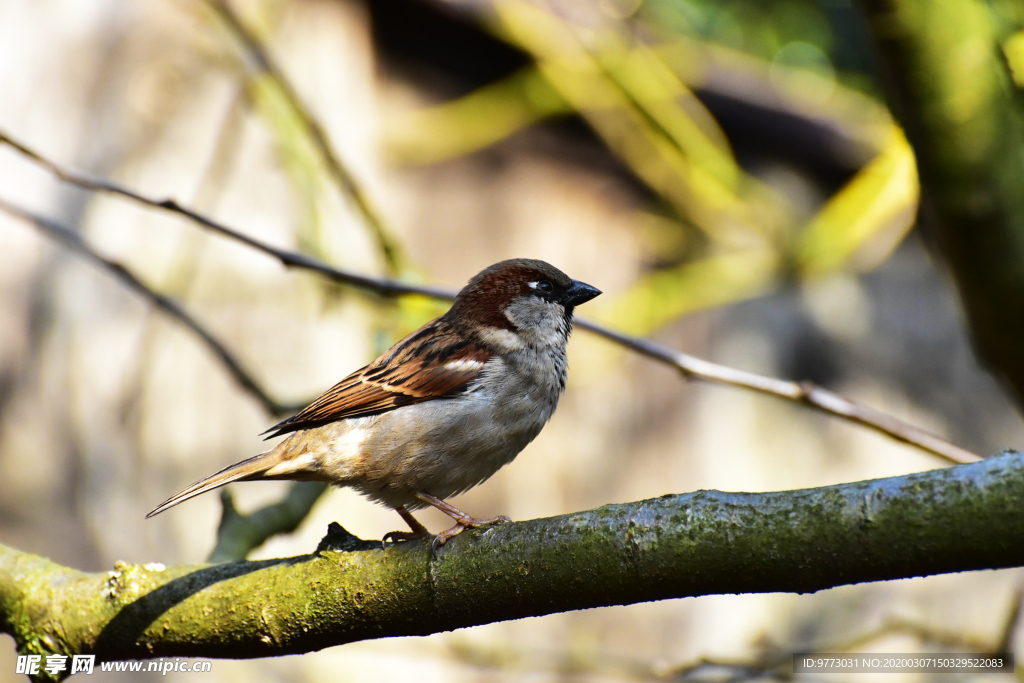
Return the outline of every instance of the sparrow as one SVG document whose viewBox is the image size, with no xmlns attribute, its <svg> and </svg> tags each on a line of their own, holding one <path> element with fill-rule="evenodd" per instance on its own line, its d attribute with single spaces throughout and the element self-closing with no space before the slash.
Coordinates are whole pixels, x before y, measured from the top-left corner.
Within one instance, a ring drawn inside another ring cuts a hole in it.
<svg viewBox="0 0 1024 683">
<path fill-rule="evenodd" d="M 271 450 L 226 467 L 173 495 L 148 514 L 148 518 L 193 497 L 235 481 L 276 480 L 320 481 L 354 489 L 368 498 L 396 510 L 412 531 L 388 533 L 383 540 L 402 541 L 431 535 L 410 513 L 430 505 L 450 516 L 456 524 L 435 537 L 439 546 L 466 529 L 510 520 L 505 516 L 479 520 L 444 501 L 483 482 L 518 455 L 538 434 L 551 417 L 564 390 L 568 371 L 566 349 L 575 307 L 598 296 L 601 290 L 572 278 L 542 260 L 512 259 L 490 266 L 471 279 L 445 314 L 408 335 L 370 364 L 352 373 L 295 415 L 266 430 L 267 438 L 289 435 Z"/>
</svg>

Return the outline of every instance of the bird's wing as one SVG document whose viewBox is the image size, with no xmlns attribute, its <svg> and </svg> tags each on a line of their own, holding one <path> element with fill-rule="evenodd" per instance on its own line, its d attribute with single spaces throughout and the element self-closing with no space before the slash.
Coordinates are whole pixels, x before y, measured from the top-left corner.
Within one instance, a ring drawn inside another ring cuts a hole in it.
<svg viewBox="0 0 1024 683">
<path fill-rule="evenodd" d="M 440 398 L 450 397 L 466 391 L 469 384 L 480 376 L 492 353 L 476 342 L 468 341 L 447 328 L 442 320 L 437 320 L 411 334 L 396 344 L 373 363 L 351 374 L 295 415 L 264 432 L 269 438 L 347 418 L 379 414 L 403 406 Z"/>
</svg>

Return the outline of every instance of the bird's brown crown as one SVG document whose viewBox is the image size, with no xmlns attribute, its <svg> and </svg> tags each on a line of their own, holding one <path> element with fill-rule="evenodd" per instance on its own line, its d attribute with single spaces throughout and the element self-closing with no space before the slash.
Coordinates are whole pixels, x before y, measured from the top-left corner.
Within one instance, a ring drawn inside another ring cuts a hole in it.
<svg viewBox="0 0 1024 683">
<path fill-rule="evenodd" d="M 446 316 L 450 319 L 469 321 L 501 329 L 512 329 L 510 321 L 504 314 L 505 309 L 515 298 L 538 294 L 538 290 L 530 286 L 547 281 L 557 290 L 565 290 L 573 284 L 573 280 L 557 268 L 541 260 L 519 258 L 502 261 L 487 268 L 473 277 L 457 296 L 454 304 Z"/>
</svg>

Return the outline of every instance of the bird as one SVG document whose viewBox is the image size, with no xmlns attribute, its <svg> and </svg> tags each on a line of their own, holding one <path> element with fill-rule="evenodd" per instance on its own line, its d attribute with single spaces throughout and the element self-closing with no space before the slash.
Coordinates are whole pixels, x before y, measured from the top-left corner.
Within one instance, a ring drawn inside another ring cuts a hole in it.
<svg viewBox="0 0 1024 683">
<path fill-rule="evenodd" d="M 539 434 L 554 412 L 566 385 L 568 367 L 566 351 L 575 307 L 602 294 L 597 287 L 575 280 L 545 261 L 521 258 L 498 262 L 472 277 L 446 313 L 404 337 L 371 363 L 347 376 L 302 410 L 264 432 L 267 439 L 288 435 L 272 449 L 227 467 L 192 484 L 164 501 L 145 517 L 150 518 L 190 498 L 237 481 L 274 480 L 319 481 L 354 489 L 373 501 L 396 510 L 411 530 L 386 533 L 383 543 L 429 537 L 429 532 L 410 512 L 430 506 L 448 515 L 456 524 L 434 537 L 438 547 L 466 529 L 510 520 L 505 516 L 478 520 L 445 501 L 481 483 L 511 461 Z"/>
</svg>

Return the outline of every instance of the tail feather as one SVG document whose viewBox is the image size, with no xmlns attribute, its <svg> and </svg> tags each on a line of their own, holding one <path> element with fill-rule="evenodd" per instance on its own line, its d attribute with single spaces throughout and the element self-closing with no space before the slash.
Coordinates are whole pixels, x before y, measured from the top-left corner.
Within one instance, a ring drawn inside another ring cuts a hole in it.
<svg viewBox="0 0 1024 683">
<path fill-rule="evenodd" d="M 264 473 L 278 463 L 278 457 L 270 457 L 274 451 L 268 451 L 229 466 L 192 484 L 169 498 L 146 515 L 147 519 L 152 517 L 182 502 L 235 481 L 260 479 Z"/>
</svg>

